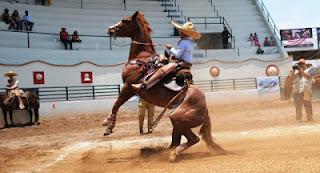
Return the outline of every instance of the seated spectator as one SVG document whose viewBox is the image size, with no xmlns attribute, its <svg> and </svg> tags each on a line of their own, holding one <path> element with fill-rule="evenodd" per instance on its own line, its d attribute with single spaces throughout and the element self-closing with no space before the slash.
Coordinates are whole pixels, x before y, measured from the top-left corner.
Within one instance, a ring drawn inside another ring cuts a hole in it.
<svg viewBox="0 0 320 173">
<path fill-rule="evenodd" d="M 36 0 L 35 3 L 43 5 L 43 6 L 47 4 L 49 7 L 52 3 L 52 0 Z"/>
<path fill-rule="evenodd" d="M 250 33 L 250 35 L 248 41 L 250 41 L 252 47 L 254 43 L 253 33 Z"/>
<path fill-rule="evenodd" d="M 25 16 L 24 14 L 22 22 L 24 23 L 24 24 L 27 31 L 31 31 L 33 27 L 34 23 L 32 21 L 32 16 L 30 15 L 29 14 L 27 10 L 25 12 Z"/>
<path fill-rule="evenodd" d="M 268 37 L 265 37 L 264 44 L 263 42 L 264 47 L 269 47 L 270 45 L 270 40 L 269 42 Z"/>
<path fill-rule="evenodd" d="M 260 44 L 257 49 L 256 54 L 259 54 L 257 55 L 262 54 L 264 53 L 264 51 L 261 47 Z"/>
<path fill-rule="evenodd" d="M 274 47 L 275 45 L 276 47 L 275 39 L 274 41 L 273 37 L 270 37 L 270 46 Z"/>
<path fill-rule="evenodd" d="M 60 33 L 60 41 L 64 44 L 65 48 L 66 51 L 67 49 L 67 43 L 71 44 L 70 45 L 70 50 L 72 50 L 72 42 L 70 38 L 69 39 L 69 35 L 67 31 L 66 32 L 66 28 L 62 27 Z"/>
<path fill-rule="evenodd" d="M 5 8 L 4 11 L 1 16 L 1 20 L 7 24 L 11 23 L 10 22 L 10 20 L 9 9 Z"/>
<path fill-rule="evenodd" d="M 79 37 L 78 32 L 75 30 L 72 36 L 72 42 L 82 42 L 82 41 Z"/>
<path fill-rule="evenodd" d="M 11 18 L 10 25 L 8 29 L 12 29 L 12 28 L 16 30 L 22 30 L 22 27 L 20 18 L 19 14 L 17 10 L 14 10 L 14 11 L 11 16 Z"/>
<path fill-rule="evenodd" d="M 254 45 L 259 47 L 260 45 L 258 37 L 256 33 L 254 33 L 253 37 Z"/>
</svg>

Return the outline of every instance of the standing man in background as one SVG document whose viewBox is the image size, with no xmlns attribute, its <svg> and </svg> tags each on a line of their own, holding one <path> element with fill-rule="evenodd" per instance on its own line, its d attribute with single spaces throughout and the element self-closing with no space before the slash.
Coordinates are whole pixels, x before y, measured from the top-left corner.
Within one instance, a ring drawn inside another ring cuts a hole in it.
<svg viewBox="0 0 320 173">
<path fill-rule="evenodd" d="M 222 41 L 223 49 L 227 49 L 228 47 L 228 39 L 230 38 L 230 34 L 226 26 L 224 26 L 224 29 L 221 36 L 222 36 Z"/>
<path fill-rule="evenodd" d="M 147 110 L 148 114 L 148 133 L 152 133 L 152 126 L 153 118 L 155 110 L 155 106 L 154 105 L 147 102 L 141 98 L 139 98 L 138 108 L 139 120 L 139 124 L 140 134 L 143 134 L 143 125 L 146 112 Z"/>
<path fill-rule="evenodd" d="M 308 122 L 313 121 L 313 113 L 311 100 L 312 98 L 312 78 L 310 74 L 309 73 L 309 68 L 307 68 L 305 59 L 304 58 L 300 58 L 298 63 L 297 64 L 293 66 L 293 70 L 290 72 L 289 77 L 293 82 L 293 98 L 295 103 L 296 113 L 296 120 L 299 122 L 303 121 L 302 120 L 302 110 L 303 106 L 304 106 L 307 116 L 307 120 Z"/>
</svg>

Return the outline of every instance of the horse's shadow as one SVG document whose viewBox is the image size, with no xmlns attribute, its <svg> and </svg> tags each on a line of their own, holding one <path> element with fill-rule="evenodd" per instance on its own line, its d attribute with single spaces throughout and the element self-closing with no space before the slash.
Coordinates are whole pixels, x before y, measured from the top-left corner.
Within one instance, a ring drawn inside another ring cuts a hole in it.
<svg viewBox="0 0 320 173">
<path fill-rule="evenodd" d="M 213 150 L 215 151 L 201 151 L 189 153 L 182 153 L 177 157 L 177 161 L 184 160 L 196 160 L 222 156 L 228 155 L 232 155 L 236 154 L 236 153 L 229 151 L 224 151 L 224 153 L 220 152 Z M 140 149 L 140 157 L 148 159 L 151 158 L 159 158 L 159 154 L 160 156 L 160 160 L 168 161 L 168 158 L 169 154 L 173 149 L 163 147 L 159 147 L 155 148 L 146 147 Z"/>
</svg>

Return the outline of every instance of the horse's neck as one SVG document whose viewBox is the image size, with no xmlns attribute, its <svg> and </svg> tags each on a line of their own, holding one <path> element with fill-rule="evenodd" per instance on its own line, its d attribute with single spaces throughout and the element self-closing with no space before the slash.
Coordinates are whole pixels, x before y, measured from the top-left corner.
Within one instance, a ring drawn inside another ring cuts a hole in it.
<svg viewBox="0 0 320 173">
<path fill-rule="evenodd" d="M 136 41 L 138 43 L 132 43 L 131 45 L 129 57 L 129 61 L 132 60 L 141 59 L 145 59 L 145 56 L 149 56 L 155 54 L 155 50 L 151 39 L 150 37 L 135 37 L 137 38 L 132 38 L 132 41 Z"/>
</svg>

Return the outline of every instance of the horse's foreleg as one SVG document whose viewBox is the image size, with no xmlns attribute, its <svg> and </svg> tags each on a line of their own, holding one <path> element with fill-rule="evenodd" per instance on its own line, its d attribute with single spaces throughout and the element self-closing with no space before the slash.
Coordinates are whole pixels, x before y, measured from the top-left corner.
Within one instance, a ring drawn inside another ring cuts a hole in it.
<svg viewBox="0 0 320 173">
<path fill-rule="evenodd" d="M 34 109 L 35 119 L 34 124 L 39 125 L 40 124 L 39 121 L 39 107 L 35 107 Z"/>
<path fill-rule="evenodd" d="M 107 126 L 107 128 L 104 134 L 104 135 L 108 135 L 112 133 L 112 129 L 115 127 L 116 119 L 116 115 L 120 107 L 128 100 L 133 96 L 136 94 L 131 90 L 129 89 L 127 84 L 126 83 L 120 92 L 120 93 L 114 105 L 113 106 L 111 115 L 103 121 L 103 126 Z"/>
<path fill-rule="evenodd" d="M 13 111 L 11 110 L 8 111 L 9 113 L 11 125 L 13 127 L 15 127 L 13 120 Z"/>
<path fill-rule="evenodd" d="M 2 112 L 4 117 L 5 125 L 5 127 L 9 127 L 7 116 L 7 110 L 3 108 L 2 107 Z"/>
</svg>

